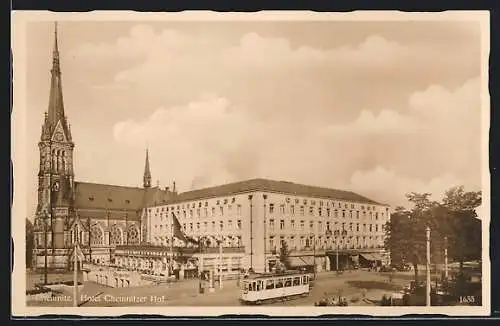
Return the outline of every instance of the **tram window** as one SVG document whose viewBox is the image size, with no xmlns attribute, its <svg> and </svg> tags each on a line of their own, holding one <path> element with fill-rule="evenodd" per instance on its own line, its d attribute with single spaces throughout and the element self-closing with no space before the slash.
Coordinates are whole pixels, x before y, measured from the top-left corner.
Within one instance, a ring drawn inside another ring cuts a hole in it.
<svg viewBox="0 0 500 326">
<path fill-rule="evenodd" d="M 252 287 L 251 291 L 256 291 L 256 282 L 252 282 Z"/>
<path fill-rule="evenodd" d="M 307 276 L 303 276 L 303 284 L 307 284 L 308 283 L 307 280 Z"/>
<path fill-rule="evenodd" d="M 249 284 L 248 283 L 244 283 L 244 285 L 243 286 L 245 291 L 248 291 L 249 289 Z"/>
<path fill-rule="evenodd" d="M 263 281 L 258 281 L 257 283 L 257 287 L 256 291 L 261 291 L 263 287 Z"/>
<path fill-rule="evenodd" d="M 266 289 L 274 289 L 274 281 L 272 280 L 267 280 L 266 283 Z"/>
<path fill-rule="evenodd" d="M 294 277 L 293 281 L 293 285 L 296 286 L 300 285 L 301 283 L 300 277 Z"/>
<path fill-rule="evenodd" d="M 285 287 L 291 287 L 292 285 L 292 280 L 291 278 L 287 278 L 285 281 Z"/>
<path fill-rule="evenodd" d="M 275 288 L 282 288 L 283 286 L 283 279 L 279 279 L 276 281 L 276 285 Z"/>
</svg>

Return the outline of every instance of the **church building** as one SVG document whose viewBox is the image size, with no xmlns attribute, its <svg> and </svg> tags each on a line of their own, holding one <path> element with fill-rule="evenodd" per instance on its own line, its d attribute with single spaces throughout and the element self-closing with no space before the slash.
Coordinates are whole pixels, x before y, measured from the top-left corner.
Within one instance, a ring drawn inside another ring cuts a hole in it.
<svg viewBox="0 0 500 326">
<path fill-rule="evenodd" d="M 174 195 L 175 189 L 152 187 L 148 151 L 146 157 L 142 188 L 110 185 L 75 181 L 75 175 L 73 167 L 73 152 L 75 145 L 72 138 L 70 126 L 65 114 L 62 86 L 61 73 L 56 24 L 51 75 L 51 83 L 48 108 L 42 128 L 39 144 L 40 163 L 38 177 L 38 202 L 35 214 L 34 225 L 35 245 L 33 266 L 38 269 L 68 269 L 73 250 L 72 243 L 78 241 L 85 256 L 92 262 L 100 263 L 112 260 L 113 249 L 118 245 L 141 243 L 147 232 L 147 223 L 141 219 L 142 211 L 149 205 L 164 203 Z"/>
</svg>

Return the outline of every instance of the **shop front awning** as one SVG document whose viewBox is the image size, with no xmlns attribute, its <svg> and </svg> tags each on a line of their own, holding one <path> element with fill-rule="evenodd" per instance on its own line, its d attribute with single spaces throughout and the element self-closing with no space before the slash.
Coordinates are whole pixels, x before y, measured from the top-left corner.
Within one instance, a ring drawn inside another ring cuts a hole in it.
<svg viewBox="0 0 500 326">
<path fill-rule="evenodd" d="M 372 253 L 373 260 L 377 261 L 381 261 L 383 260 L 382 256 L 377 253 Z"/>
<path fill-rule="evenodd" d="M 381 256 L 375 253 L 363 253 L 359 255 L 365 259 L 365 260 L 372 261 L 380 261 L 382 260 Z"/>
<path fill-rule="evenodd" d="M 304 257 L 289 257 L 289 263 L 291 267 L 298 267 L 313 266 L 314 264 L 314 257 L 306 256 L 302 256 Z"/>
<path fill-rule="evenodd" d="M 366 260 L 370 261 L 374 261 L 374 259 L 372 255 L 373 254 L 366 253 L 361 254 L 359 255 L 364 258 Z"/>
</svg>

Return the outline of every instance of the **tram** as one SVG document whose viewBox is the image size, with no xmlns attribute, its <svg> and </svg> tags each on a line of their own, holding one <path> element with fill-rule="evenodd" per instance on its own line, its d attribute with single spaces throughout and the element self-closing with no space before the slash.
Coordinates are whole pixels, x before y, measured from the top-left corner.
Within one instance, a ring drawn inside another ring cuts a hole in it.
<svg viewBox="0 0 500 326">
<path fill-rule="evenodd" d="M 310 291 L 310 284 L 312 277 L 311 275 L 301 272 L 285 272 L 287 273 L 273 274 L 261 274 L 248 279 L 243 280 L 241 284 L 240 295 L 240 302 L 244 304 L 254 304 L 258 305 L 277 301 L 289 300 L 308 296 Z"/>
</svg>

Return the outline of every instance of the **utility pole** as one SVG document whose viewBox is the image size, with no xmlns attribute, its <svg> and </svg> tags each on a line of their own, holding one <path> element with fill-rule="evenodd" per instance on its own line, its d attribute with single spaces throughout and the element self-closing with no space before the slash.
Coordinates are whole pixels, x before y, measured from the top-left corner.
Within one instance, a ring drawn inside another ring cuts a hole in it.
<svg viewBox="0 0 500 326">
<path fill-rule="evenodd" d="M 107 224 L 108 230 L 110 230 L 109 228 L 110 218 L 109 214 L 110 215 L 108 203 L 112 203 L 112 199 L 108 197 L 107 199 L 106 206 L 106 212 Z M 111 266 L 112 256 L 112 252 L 111 245 L 112 247 L 111 239 L 111 235 L 108 231 L 108 236 L 109 254 L 109 261 L 108 266 Z M 108 195 L 109 197 L 109 192 Z"/>
<path fill-rule="evenodd" d="M 199 240 L 198 244 L 199 248 L 199 255 L 200 253 L 199 260 L 198 270 L 199 282 L 199 292 L 202 293 L 202 286 L 203 268 L 203 242 L 205 238 L 203 237 L 202 236 Z"/>
<path fill-rule="evenodd" d="M 43 221 L 44 239 L 44 284 L 46 285 L 48 282 L 48 256 L 47 258 L 48 253 L 47 252 L 48 248 L 47 243 L 48 239 L 47 234 L 47 223 L 48 217 L 47 215 Z"/>
<path fill-rule="evenodd" d="M 73 299 L 73 306 L 76 307 L 78 306 L 78 256 L 77 258 L 78 252 L 77 253 L 78 246 L 78 242 L 76 242 L 74 246 L 74 276 Z"/>
<path fill-rule="evenodd" d="M 267 234 L 266 233 L 267 224 L 266 217 L 266 205 L 267 195 L 265 194 L 263 194 L 264 206 L 263 222 L 264 236 L 264 241 L 263 245 L 264 249 L 264 273 L 268 272 L 267 271 L 267 262 L 266 243 L 267 239 L 266 238 Z"/>
<path fill-rule="evenodd" d="M 313 267 L 313 271 L 314 279 L 316 279 L 316 235 L 314 232 L 313 237 L 313 262 L 314 266 Z"/>
<path fill-rule="evenodd" d="M 336 271 L 337 275 L 339 271 L 339 245 L 338 240 L 339 234 L 339 230 L 335 230 L 334 232 L 336 247 Z"/>
<path fill-rule="evenodd" d="M 253 196 L 251 193 L 248 197 L 250 204 L 250 267 L 253 271 L 253 207 L 252 200 Z"/>
<path fill-rule="evenodd" d="M 444 261 L 445 267 L 444 265 L 445 271 L 445 275 L 444 273 L 445 280 L 448 280 L 448 239 L 445 235 L 444 240 L 445 245 L 444 252 Z"/>
<path fill-rule="evenodd" d="M 431 230 L 429 226 L 427 226 L 426 229 L 426 273 L 427 271 L 426 280 L 426 306 L 431 306 L 431 287 L 430 256 L 430 234 Z"/>
<path fill-rule="evenodd" d="M 327 240 L 330 241 L 330 238 L 332 234 L 332 232 L 329 228 L 328 226 L 326 232 L 327 233 L 325 233 L 328 238 Z M 327 268 L 327 270 L 330 270 L 330 263 Z M 328 264 L 329 262 L 329 254 L 328 256 Z"/>
<path fill-rule="evenodd" d="M 222 289 L 223 287 L 222 270 L 223 252 L 223 248 L 222 237 L 221 240 L 219 242 L 219 288 Z"/>
<path fill-rule="evenodd" d="M 88 238 L 89 256 L 89 263 L 92 263 L 92 243 L 91 238 L 92 234 L 91 229 L 92 227 L 90 217 L 88 219 Z"/>
</svg>

